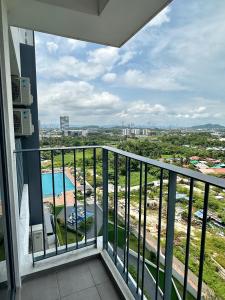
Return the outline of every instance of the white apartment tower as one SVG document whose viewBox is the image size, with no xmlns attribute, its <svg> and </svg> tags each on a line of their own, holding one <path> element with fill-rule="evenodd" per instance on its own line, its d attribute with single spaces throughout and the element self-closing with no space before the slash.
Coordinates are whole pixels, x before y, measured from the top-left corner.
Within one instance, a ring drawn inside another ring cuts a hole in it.
<svg viewBox="0 0 225 300">
<path fill-rule="evenodd" d="M 60 116 L 60 129 L 63 131 L 65 131 L 69 129 L 69 116 Z"/>
</svg>

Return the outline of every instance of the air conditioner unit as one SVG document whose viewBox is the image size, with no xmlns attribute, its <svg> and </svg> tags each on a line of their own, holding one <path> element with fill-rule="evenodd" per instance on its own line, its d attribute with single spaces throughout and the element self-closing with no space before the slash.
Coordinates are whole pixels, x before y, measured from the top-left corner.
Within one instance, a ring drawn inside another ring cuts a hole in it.
<svg viewBox="0 0 225 300">
<path fill-rule="evenodd" d="M 31 90 L 30 79 L 25 77 L 22 77 L 12 76 L 12 89 L 13 105 L 21 105 L 28 106 L 32 104 L 33 102 L 33 97 L 31 94 Z"/>
<path fill-rule="evenodd" d="M 43 225 L 41 224 L 36 224 L 38 225 L 33 225 L 32 228 L 32 237 L 31 235 L 32 240 L 33 250 L 34 252 L 38 252 L 43 250 Z"/>
<path fill-rule="evenodd" d="M 27 136 L 32 135 L 32 134 L 34 131 L 34 127 L 32 124 L 32 118 L 31 114 L 30 109 L 14 109 L 13 112 L 14 123 L 14 127 L 15 135 L 18 136 Z"/>
</svg>

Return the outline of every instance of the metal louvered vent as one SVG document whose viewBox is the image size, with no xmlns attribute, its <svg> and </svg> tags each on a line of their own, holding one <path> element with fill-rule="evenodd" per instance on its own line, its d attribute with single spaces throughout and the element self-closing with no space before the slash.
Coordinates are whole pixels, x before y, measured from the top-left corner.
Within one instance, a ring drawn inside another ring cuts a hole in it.
<svg viewBox="0 0 225 300">
<path fill-rule="evenodd" d="M 14 126 L 15 134 L 22 134 L 22 120 L 21 111 L 14 111 L 13 114 L 14 122 Z"/>
<path fill-rule="evenodd" d="M 13 103 L 18 104 L 22 103 L 21 102 L 21 95 L 20 82 L 20 78 L 15 76 L 12 76 L 12 91 Z"/>
</svg>

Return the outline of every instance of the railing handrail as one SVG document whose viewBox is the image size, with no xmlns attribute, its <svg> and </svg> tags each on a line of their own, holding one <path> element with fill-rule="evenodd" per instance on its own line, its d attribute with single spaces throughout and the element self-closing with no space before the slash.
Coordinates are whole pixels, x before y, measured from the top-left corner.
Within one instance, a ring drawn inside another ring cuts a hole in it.
<svg viewBox="0 0 225 300">
<path fill-rule="evenodd" d="M 103 146 L 102 148 L 111 152 L 113 152 L 126 157 L 139 161 L 143 162 L 158 168 L 173 172 L 186 177 L 192 178 L 199 181 L 224 189 L 225 189 L 225 180 L 221 178 L 214 177 L 209 175 L 203 174 L 199 172 L 185 168 L 166 163 L 155 160 L 129 152 L 112 147 L 108 146 Z"/>
<path fill-rule="evenodd" d="M 92 145 L 89 146 L 86 145 L 82 146 L 67 147 L 51 148 L 43 148 L 27 149 L 15 150 L 14 153 L 32 152 L 39 151 L 56 151 L 60 150 L 91 149 L 104 149 L 108 151 L 116 153 L 122 156 L 124 156 L 156 167 L 179 174 L 179 175 L 195 179 L 195 180 L 203 182 L 220 188 L 225 189 L 225 180 L 221 178 L 219 178 L 201 173 L 190 169 L 177 166 L 156 160 L 139 155 L 129 152 L 116 148 L 108 146 Z"/>
<path fill-rule="evenodd" d="M 31 152 L 42 151 L 40 152 L 47 151 L 52 151 L 63 150 L 67 150 L 84 149 L 90 149 L 97 148 L 95 149 L 102 148 L 105 146 L 95 145 L 84 145 L 82 146 L 65 147 L 43 148 L 37 148 L 25 149 L 15 150 L 12 152 L 16 153 Z"/>
</svg>

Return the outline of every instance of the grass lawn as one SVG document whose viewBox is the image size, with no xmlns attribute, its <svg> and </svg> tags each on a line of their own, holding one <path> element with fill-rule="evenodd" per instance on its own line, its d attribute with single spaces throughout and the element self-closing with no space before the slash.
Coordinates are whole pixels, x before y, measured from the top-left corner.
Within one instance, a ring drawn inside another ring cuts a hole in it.
<svg viewBox="0 0 225 300">
<path fill-rule="evenodd" d="M 55 207 L 55 213 L 57 217 L 58 215 L 64 206 L 65 205 L 60 205 Z"/>
<path fill-rule="evenodd" d="M 60 224 L 57 220 L 56 232 L 57 230 L 57 235 L 59 240 L 60 246 L 65 245 L 66 243 L 66 232 L 65 228 L 63 224 Z M 67 243 L 70 244 L 75 243 L 76 241 L 76 236 L 78 237 L 78 241 L 81 241 L 83 237 L 83 236 L 78 233 L 75 232 L 70 230 L 67 227 Z"/>
<path fill-rule="evenodd" d="M 65 152 L 64 158 L 65 166 L 73 166 L 74 160 L 74 156 L 73 152 Z M 83 152 L 78 150 L 76 152 L 76 157 L 77 167 L 82 167 L 83 161 Z M 90 161 L 91 161 L 93 165 L 93 150 L 86 150 L 85 153 L 85 157 L 86 165 Z M 62 154 L 58 154 L 54 156 L 54 166 L 57 167 L 61 167 L 62 165 Z M 51 162 L 48 163 L 50 164 L 46 164 L 43 168 L 43 169 L 50 168 L 51 166 Z"/>
<path fill-rule="evenodd" d="M 56 230 L 60 245 L 65 245 L 66 241 L 66 233 L 65 226 L 57 221 L 56 224 Z M 83 237 L 83 236 L 78 233 L 75 232 L 70 230 L 67 227 L 67 240 L 68 244 L 75 243 L 76 241 L 76 234 L 78 237 L 78 241 L 81 241 Z M 60 206 L 56 206 L 55 208 L 56 212 L 56 216 L 58 215 L 64 206 L 62 205 Z"/>
<path fill-rule="evenodd" d="M 138 171 L 132 171 L 130 172 L 131 176 L 131 186 L 138 186 L 140 182 L 140 172 Z M 119 176 L 119 185 L 124 186 L 125 186 L 125 176 Z M 155 178 L 151 175 L 148 174 L 148 182 L 155 180 Z"/>
</svg>

